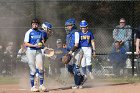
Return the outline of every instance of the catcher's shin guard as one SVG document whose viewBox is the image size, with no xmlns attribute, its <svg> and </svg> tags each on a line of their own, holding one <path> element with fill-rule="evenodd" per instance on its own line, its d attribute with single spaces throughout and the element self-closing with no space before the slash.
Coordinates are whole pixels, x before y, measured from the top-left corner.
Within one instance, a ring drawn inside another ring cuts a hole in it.
<svg viewBox="0 0 140 93">
<path fill-rule="evenodd" d="M 68 72 L 71 72 L 69 73 L 74 74 L 73 71 L 73 67 L 75 66 L 71 65 L 68 64 L 67 66 Z"/>
<path fill-rule="evenodd" d="M 78 85 L 83 85 L 84 84 L 83 79 L 84 81 L 84 77 L 82 75 L 78 75 L 76 74 L 75 73 L 74 78 L 75 85 L 80 86 Z"/>
<path fill-rule="evenodd" d="M 75 84 L 76 85 L 78 86 L 82 84 L 83 86 L 82 81 L 84 84 L 83 80 L 84 82 L 84 77 L 81 73 L 79 67 L 80 66 L 74 65 L 74 69 L 73 70 L 74 74 L 74 78 Z"/>
</svg>

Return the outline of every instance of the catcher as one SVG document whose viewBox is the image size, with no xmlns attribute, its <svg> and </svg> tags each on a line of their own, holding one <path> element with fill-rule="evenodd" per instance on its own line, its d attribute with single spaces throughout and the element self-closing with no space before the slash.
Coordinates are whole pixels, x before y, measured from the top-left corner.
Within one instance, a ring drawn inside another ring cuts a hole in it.
<svg viewBox="0 0 140 93">
<path fill-rule="evenodd" d="M 81 62 L 80 64 L 83 55 L 83 51 L 79 49 L 79 32 L 76 30 L 75 19 L 71 18 L 72 19 L 68 19 L 65 23 L 65 27 L 66 25 L 65 29 L 67 32 L 68 33 L 66 39 L 66 45 L 67 47 L 66 48 L 68 52 L 69 50 L 68 54 L 67 54 L 62 58 L 62 62 L 64 62 L 64 64 L 67 64 L 68 72 L 69 72 L 74 76 L 74 80 L 75 84 L 76 85 L 72 86 L 72 89 L 83 88 L 82 86 L 84 83 L 86 79 L 84 76 L 85 75 L 82 75 L 79 69 Z"/>
</svg>

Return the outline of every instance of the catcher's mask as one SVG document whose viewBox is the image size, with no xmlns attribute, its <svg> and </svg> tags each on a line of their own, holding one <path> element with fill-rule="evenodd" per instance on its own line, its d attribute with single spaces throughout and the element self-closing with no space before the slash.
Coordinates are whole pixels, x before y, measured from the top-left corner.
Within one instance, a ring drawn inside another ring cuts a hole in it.
<svg viewBox="0 0 140 93">
<path fill-rule="evenodd" d="M 73 18 L 69 18 L 71 19 L 66 20 L 65 25 L 65 29 L 66 33 L 69 33 L 70 30 L 78 28 L 76 26 L 76 20 Z M 68 26 L 71 26 L 71 28 L 68 28 Z"/>
<path fill-rule="evenodd" d="M 54 49 L 50 48 L 46 48 L 48 47 L 44 48 L 44 52 L 45 56 L 50 57 L 52 57 L 54 54 Z"/>
</svg>

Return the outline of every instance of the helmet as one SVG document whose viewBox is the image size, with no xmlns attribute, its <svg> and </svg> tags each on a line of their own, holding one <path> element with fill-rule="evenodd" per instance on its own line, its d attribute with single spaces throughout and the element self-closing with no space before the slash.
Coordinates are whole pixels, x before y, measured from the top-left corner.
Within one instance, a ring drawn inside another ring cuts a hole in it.
<svg viewBox="0 0 140 93">
<path fill-rule="evenodd" d="M 83 19 L 80 23 L 80 27 L 87 27 L 88 25 L 88 23 L 84 20 Z"/>
<path fill-rule="evenodd" d="M 42 29 L 46 31 L 48 36 L 49 37 L 53 35 L 53 31 L 51 30 L 52 28 L 52 24 L 51 24 L 48 22 L 44 22 L 42 25 Z"/>
<path fill-rule="evenodd" d="M 52 25 L 50 23 L 46 22 L 45 21 L 42 25 L 42 27 L 44 30 L 51 29 L 52 29 Z"/>
<path fill-rule="evenodd" d="M 31 25 L 32 23 L 36 23 L 40 24 L 39 20 L 38 19 L 34 19 L 31 21 Z"/>
<path fill-rule="evenodd" d="M 72 18 L 68 19 L 65 23 L 65 26 L 71 25 L 75 25 L 76 22 L 74 18 Z"/>
</svg>

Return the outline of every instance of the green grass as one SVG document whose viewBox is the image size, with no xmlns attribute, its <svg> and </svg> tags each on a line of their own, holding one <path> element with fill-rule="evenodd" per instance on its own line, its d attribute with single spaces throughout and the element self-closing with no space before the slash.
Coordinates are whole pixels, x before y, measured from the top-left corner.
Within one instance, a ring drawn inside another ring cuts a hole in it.
<svg viewBox="0 0 140 93">
<path fill-rule="evenodd" d="M 19 80 L 13 77 L 8 76 L 4 77 L 0 76 L 0 84 L 17 84 Z"/>
</svg>

